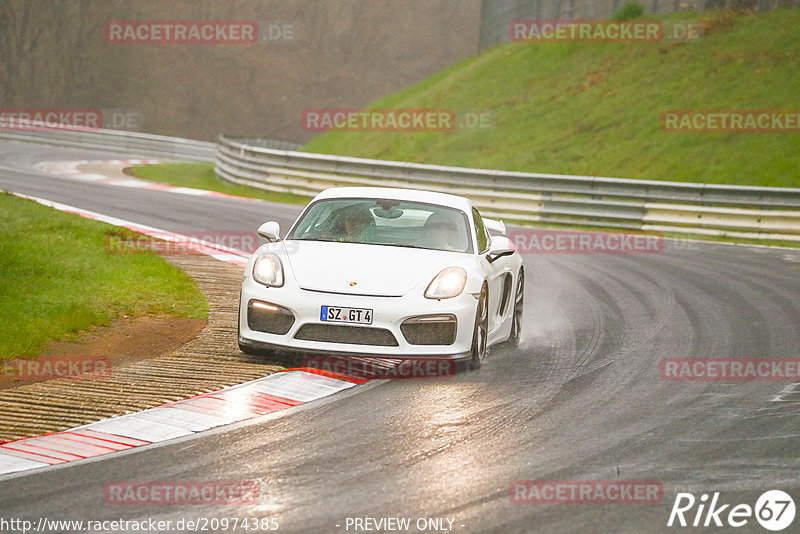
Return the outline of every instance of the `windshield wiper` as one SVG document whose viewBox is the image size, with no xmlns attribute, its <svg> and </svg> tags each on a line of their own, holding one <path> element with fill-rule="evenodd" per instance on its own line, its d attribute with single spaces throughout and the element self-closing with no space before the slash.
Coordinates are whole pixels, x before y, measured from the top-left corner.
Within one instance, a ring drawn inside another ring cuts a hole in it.
<svg viewBox="0 0 800 534">
<path fill-rule="evenodd" d="M 329 242 L 346 243 L 357 244 L 378 245 L 398 247 L 419 249 L 428 250 L 439 250 L 428 247 L 423 247 L 411 244 L 395 243 L 371 242 L 347 241 L 341 241 L 336 238 L 330 238 L 321 237 L 317 238 L 291 238 L 296 240 Z"/>
<path fill-rule="evenodd" d="M 327 238 L 323 237 L 315 238 L 307 238 L 303 237 L 305 238 L 292 238 L 297 240 L 312 241 L 333 242 L 339 242 L 339 240 L 335 238 Z"/>
<path fill-rule="evenodd" d="M 407 244 L 385 243 L 376 243 L 374 244 L 390 246 L 407 248 L 422 249 L 428 249 L 428 247 L 423 247 L 415 245 Z"/>
</svg>

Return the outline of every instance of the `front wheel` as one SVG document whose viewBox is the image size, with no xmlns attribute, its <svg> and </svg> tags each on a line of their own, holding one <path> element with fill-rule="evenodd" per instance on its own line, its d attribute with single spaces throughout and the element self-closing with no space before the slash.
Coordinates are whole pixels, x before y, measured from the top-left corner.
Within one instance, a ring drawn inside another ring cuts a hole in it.
<svg viewBox="0 0 800 534">
<path fill-rule="evenodd" d="M 262 354 L 258 350 L 254 348 L 249 345 L 245 344 L 240 341 L 238 344 L 240 351 L 245 354 L 251 356 L 259 356 Z"/>
<path fill-rule="evenodd" d="M 471 369 L 479 369 L 484 361 L 487 351 L 488 312 L 488 291 L 485 285 L 481 291 L 477 306 L 472 345 L 472 357 L 470 361 L 470 365 Z"/>
</svg>

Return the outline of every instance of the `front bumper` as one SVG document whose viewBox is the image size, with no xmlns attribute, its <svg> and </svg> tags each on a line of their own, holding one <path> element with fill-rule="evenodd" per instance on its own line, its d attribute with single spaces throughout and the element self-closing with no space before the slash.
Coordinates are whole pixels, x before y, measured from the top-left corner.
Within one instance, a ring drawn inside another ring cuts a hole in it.
<svg viewBox="0 0 800 534">
<path fill-rule="evenodd" d="M 263 351 L 267 353 L 285 353 L 289 355 L 298 355 L 306 357 L 323 358 L 333 355 L 337 358 L 345 359 L 350 358 L 362 360 L 366 358 L 385 359 L 418 360 L 450 360 L 456 362 L 465 362 L 470 360 L 472 356 L 471 351 L 449 354 L 412 354 L 404 355 L 385 353 L 346 352 L 339 350 L 335 351 L 320 349 L 302 349 L 284 345 L 280 345 L 247 339 L 240 335 L 238 339 L 239 345 L 255 351 Z M 325 359 L 314 359 L 316 363 Z"/>
<path fill-rule="evenodd" d="M 239 344 L 253 349 L 282 350 L 304 353 L 400 358 L 430 358 L 462 360 L 470 357 L 477 301 L 474 296 L 466 292 L 454 298 L 441 300 L 427 299 L 413 291 L 406 295 L 395 297 L 354 295 L 305 290 L 288 281 L 282 288 L 265 287 L 248 277 L 243 282 L 239 308 Z M 414 344 L 422 342 L 420 336 L 411 336 L 407 321 L 404 334 L 402 326 L 405 321 L 420 316 L 452 316 L 456 324 L 452 344 Z M 373 310 L 372 325 L 348 325 L 320 321 L 320 310 L 323 305 L 353 308 L 367 308 Z M 261 309 L 277 310 L 282 316 L 279 328 L 265 327 L 263 321 L 253 320 L 251 301 L 259 301 Z M 295 318 L 287 329 L 285 316 L 287 311 Z M 260 331 L 266 329 L 274 332 Z"/>
</svg>

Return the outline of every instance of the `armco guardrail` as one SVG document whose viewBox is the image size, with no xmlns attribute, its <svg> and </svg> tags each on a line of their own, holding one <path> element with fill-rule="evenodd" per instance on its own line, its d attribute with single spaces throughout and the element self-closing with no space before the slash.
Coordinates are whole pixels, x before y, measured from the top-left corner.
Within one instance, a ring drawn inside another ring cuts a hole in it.
<svg viewBox="0 0 800 534">
<path fill-rule="evenodd" d="M 486 215 L 521 221 L 618 228 L 677 233 L 800 241 L 800 189 L 790 188 L 735 186 L 500 171 L 374 160 L 272 149 L 254 146 L 220 135 L 216 158 L 216 173 L 224 179 L 269 190 L 312 195 L 328 187 L 362 185 L 409 187 L 455 193 L 470 197 Z"/>
<path fill-rule="evenodd" d="M 49 129 L 36 131 L 0 131 L 0 139 L 42 143 L 59 146 L 97 149 L 102 151 L 171 159 L 199 161 L 214 161 L 216 147 L 214 143 L 126 131 L 97 129 L 84 131 L 71 129 Z"/>
<path fill-rule="evenodd" d="M 235 138 L 236 142 L 250 146 L 273 149 L 292 151 L 300 149 L 303 145 L 302 144 L 288 141 L 265 138 L 244 138 L 238 137 Z"/>
</svg>

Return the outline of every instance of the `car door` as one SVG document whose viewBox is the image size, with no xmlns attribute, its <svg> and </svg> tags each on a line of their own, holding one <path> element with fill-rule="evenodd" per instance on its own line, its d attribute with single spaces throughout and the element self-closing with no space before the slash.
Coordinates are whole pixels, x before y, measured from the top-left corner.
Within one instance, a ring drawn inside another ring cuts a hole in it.
<svg viewBox="0 0 800 534">
<path fill-rule="evenodd" d="M 503 291 L 504 276 L 508 271 L 507 267 L 508 263 L 503 258 L 494 262 L 489 262 L 488 256 L 489 246 L 491 239 L 489 233 L 484 224 L 481 216 L 477 209 L 473 207 L 472 212 L 478 246 L 479 260 L 487 281 L 489 293 L 488 312 L 488 329 L 490 333 L 496 329 L 501 324 L 500 308 Z"/>
</svg>

